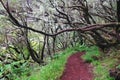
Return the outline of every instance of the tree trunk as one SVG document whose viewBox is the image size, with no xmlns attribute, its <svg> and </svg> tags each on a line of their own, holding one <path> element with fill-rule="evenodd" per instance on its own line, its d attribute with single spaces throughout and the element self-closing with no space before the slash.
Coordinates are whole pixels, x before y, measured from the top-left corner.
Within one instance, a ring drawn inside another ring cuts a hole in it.
<svg viewBox="0 0 120 80">
<path fill-rule="evenodd" d="M 120 22 L 120 0 L 117 0 L 117 21 Z M 117 39 L 117 40 L 120 44 L 120 26 L 118 25 L 116 29 Z"/>
</svg>

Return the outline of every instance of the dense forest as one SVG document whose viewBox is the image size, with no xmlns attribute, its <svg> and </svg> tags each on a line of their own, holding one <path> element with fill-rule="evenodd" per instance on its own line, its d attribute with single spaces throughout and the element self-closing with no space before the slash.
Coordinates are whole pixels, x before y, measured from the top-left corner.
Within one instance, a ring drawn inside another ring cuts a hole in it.
<svg viewBox="0 0 120 80">
<path fill-rule="evenodd" d="M 90 80 L 120 80 L 120 41 L 120 0 L 0 0 L 0 80 L 57 80 L 65 80 L 60 77 L 64 74 L 65 66 L 69 57 L 77 52 L 82 53 L 86 53 L 81 56 L 80 60 L 84 60 L 85 63 L 81 62 L 83 65 L 87 63 L 92 65 L 92 71 L 93 79 L 87 79 Z M 73 80 L 67 78 L 66 80 Z"/>
</svg>

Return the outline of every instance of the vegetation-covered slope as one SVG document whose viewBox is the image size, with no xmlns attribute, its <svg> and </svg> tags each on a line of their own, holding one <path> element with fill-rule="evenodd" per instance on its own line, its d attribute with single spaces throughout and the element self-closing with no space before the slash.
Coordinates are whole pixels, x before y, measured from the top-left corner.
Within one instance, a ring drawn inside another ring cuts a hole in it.
<svg viewBox="0 0 120 80">
<path fill-rule="evenodd" d="M 69 48 L 73 51 L 86 51 L 86 55 L 83 56 L 83 59 L 91 63 L 95 66 L 95 74 L 98 78 L 95 77 L 95 79 L 109 79 L 109 74 L 119 80 L 119 73 L 120 71 L 119 66 L 119 54 L 120 38 L 120 9 L 120 0 L 64 0 L 0 0 L 0 79 L 13 80 L 22 78 L 25 79 L 28 75 L 31 79 L 34 74 L 33 70 L 34 71 L 40 74 L 45 73 L 48 79 L 47 72 L 48 70 L 50 68 L 51 74 L 54 78 L 58 78 L 57 74 L 61 74 L 63 68 L 67 58 L 72 53 L 71 51 L 69 55 L 69 49 L 68 53 L 58 55 L 57 52 L 65 50 Z M 49 67 L 50 63 L 56 66 L 52 72 L 51 67 Z M 106 74 L 98 71 L 102 69 L 105 69 Z M 39 65 L 38 69 L 42 70 L 41 72 L 34 70 Z M 97 73 L 99 73 L 106 77 L 99 77 Z M 60 72 L 53 73 L 57 68 Z M 100 54 L 98 48 L 104 54 Z M 87 45 L 81 47 L 76 45 Z M 104 64 L 108 61 L 108 65 Z M 57 65 L 61 66 L 58 69 Z M 114 53 L 114 47 L 116 50 Z M 62 60 L 59 62 L 59 58 Z M 88 48 L 92 45 L 93 47 Z M 110 67 L 112 69 L 109 71 Z M 93 46 L 97 46 L 97 48 Z M 116 63 L 117 59 L 118 62 Z M 58 65 L 57 60 L 59 63 Z M 47 71 L 45 72 L 46 68 Z"/>
</svg>

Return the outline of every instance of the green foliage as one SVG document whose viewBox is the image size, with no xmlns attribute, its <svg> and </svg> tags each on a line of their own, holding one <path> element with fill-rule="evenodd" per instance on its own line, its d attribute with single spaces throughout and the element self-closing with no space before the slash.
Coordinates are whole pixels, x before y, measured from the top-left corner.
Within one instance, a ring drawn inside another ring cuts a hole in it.
<svg viewBox="0 0 120 80">
<path fill-rule="evenodd" d="M 31 40 L 31 45 L 35 51 L 43 50 L 42 49 L 43 44 L 36 40 Z"/>
<path fill-rule="evenodd" d="M 109 58 L 105 58 L 105 59 L 101 61 L 102 60 L 96 60 L 92 57 L 94 56 L 98 57 L 101 56 L 98 48 L 95 46 L 88 47 L 84 45 L 77 45 L 76 47 L 67 49 L 64 51 L 60 53 L 57 53 L 54 55 L 52 60 L 50 60 L 48 64 L 44 66 L 37 66 L 37 69 L 36 67 L 32 67 L 32 69 L 28 64 L 28 62 L 23 63 L 23 61 L 13 62 L 12 64 L 6 65 L 0 65 L 1 69 L 1 70 L 0 74 L 9 72 L 10 73 L 6 76 L 11 80 L 57 80 L 55 79 L 59 80 L 59 78 L 62 74 L 64 69 L 65 64 L 68 58 L 71 54 L 75 53 L 75 51 L 86 51 L 86 53 L 87 54 L 83 55 L 83 59 L 85 59 L 87 61 L 92 62 L 92 63 L 94 66 L 94 70 L 93 70 L 95 75 L 95 79 L 93 80 L 115 80 L 113 79 L 109 76 L 109 70 L 112 66 L 113 67 L 115 61 L 116 63 L 116 60 L 114 59 Z M 24 64 L 21 64 L 22 63 Z"/>
<path fill-rule="evenodd" d="M 73 48 L 77 51 L 83 51 L 87 50 L 87 46 L 83 44 L 84 45 L 80 45 L 78 44 Z"/>
<path fill-rule="evenodd" d="M 93 80 L 115 80 L 109 76 L 109 72 L 104 66 L 98 65 L 97 65 L 94 72 L 95 72 L 96 76 L 95 74 L 95 79 Z M 98 73 L 99 73 L 99 74 L 98 75 Z"/>
<path fill-rule="evenodd" d="M 90 46 L 92 47 L 82 47 L 82 50 L 86 51 L 86 53 L 87 54 L 83 55 L 83 59 L 88 62 L 92 62 L 92 63 L 94 67 L 94 71 L 93 69 L 94 74 L 94 78 L 95 76 L 94 80 L 115 80 L 109 76 L 109 71 L 111 67 L 113 67 L 116 61 L 115 59 L 111 58 L 108 57 L 103 59 L 104 60 L 99 60 L 100 55 L 101 56 L 102 56 L 99 51 L 98 47 L 94 46 Z M 98 59 L 96 59 L 97 57 Z"/>
<path fill-rule="evenodd" d="M 120 69 L 120 63 L 116 68 Z"/>
<path fill-rule="evenodd" d="M 41 67 L 41 68 L 40 72 L 37 72 L 37 75 L 33 73 L 33 74 L 30 78 L 30 80 L 55 80 L 60 77 L 60 76 L 62 73 L 64 69 L 64 66 L 67 60 L 68 56 L 72 54 L 73 52 L 74 54 L 74 50 L 72 49 L 67 49 L 67 50 L 63 52 L 58 54 L 59 55 L 54 55 L 56 56 L 60 56 L 51 61 L 48 65 Z"/>
<path fill-rule="evenodd" d="M 0 70 L 0 76 L 2 76 L 2 74 L 6 74 L 6 77 L 10 80 L 20 80 L 20 76 L 28 75 L 30 71 L 30 70 L 28 66 L 28 62 L 22 61 L 16 61 L 18 62 L 14 62 L 10 64 L 5 65 L 5 64 L 2 65 L 1 63 L 0 68 L 1 72 Z"/>
<path fill-rule="evenodd" d="M 95 79 L 93 80 L 115 80 L 109 76 L 109 71 L 112 66 L 113 68 L 113 66 L 115 63 L 116 62 L 115 59 L 107 58 L 106 58 L 102 61 L 94 61 L 93 63 L 94 67 L 94 71 L 93 69 L 95 75 Z"/>
<path fill-rule="evenodd" d="M 96 60 L 98 56 L 99 58 L 100 54 L 98 47 L 94 46 L 90 46 L 92 47 L 83 47 L 82 49 L 86 51 L 86 53 L 83 57 L 83 59 L 87 62 L 91 62 Z"/>
<path fill-rule="evenodd" d="M 39 70 L 32 73 L 32 75 L 28 78 L 24 78 L 24 80 L 29 80 L 27 79 L 32 80 L 53 80 L 60 79 L 58 78 L 62 75 L 64 68 L 66 62 L 68 57 L 73 53 L 75 53 L 75 51 L 88 51 L 86 52 L 91 51 L 93 51 L 97 49 L 97 47 L 95 46 L 92 47 L 92 45 L 89 49 L 88 47 L 84 45 L 79 45 L 81 46 L 77 45 L 76 47 L 65 50 L 64 52 L 55 54 L 53 58 L 54 58 L 50 63 L 45 66 L 43 66 L 40 68 L 40 72 Z"/>
<path fill-rule="evenodd" d="M 17 2 L 17 0 L 12 0 L 13 2 Z"/>
</svg>

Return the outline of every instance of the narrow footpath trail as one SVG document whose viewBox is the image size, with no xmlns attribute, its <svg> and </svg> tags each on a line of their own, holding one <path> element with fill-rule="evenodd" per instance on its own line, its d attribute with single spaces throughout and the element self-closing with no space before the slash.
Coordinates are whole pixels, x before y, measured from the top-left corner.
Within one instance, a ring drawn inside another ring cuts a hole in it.
<svg viewBox="0 0 120 80">
<path fill-rule="evenodd" d="M 81 56 L 86 53 L 84 52 L 79 52 L 77 53 L 76 53 L 72 55 L 69 57 L 65 67 L 65 69 L 61 77 L 60 76 L 60 80 L 93 80 L 92 68 L 90 64 L 89 63 L 85 63 L 83 59 L 82 60 Z"/>
</svg>

